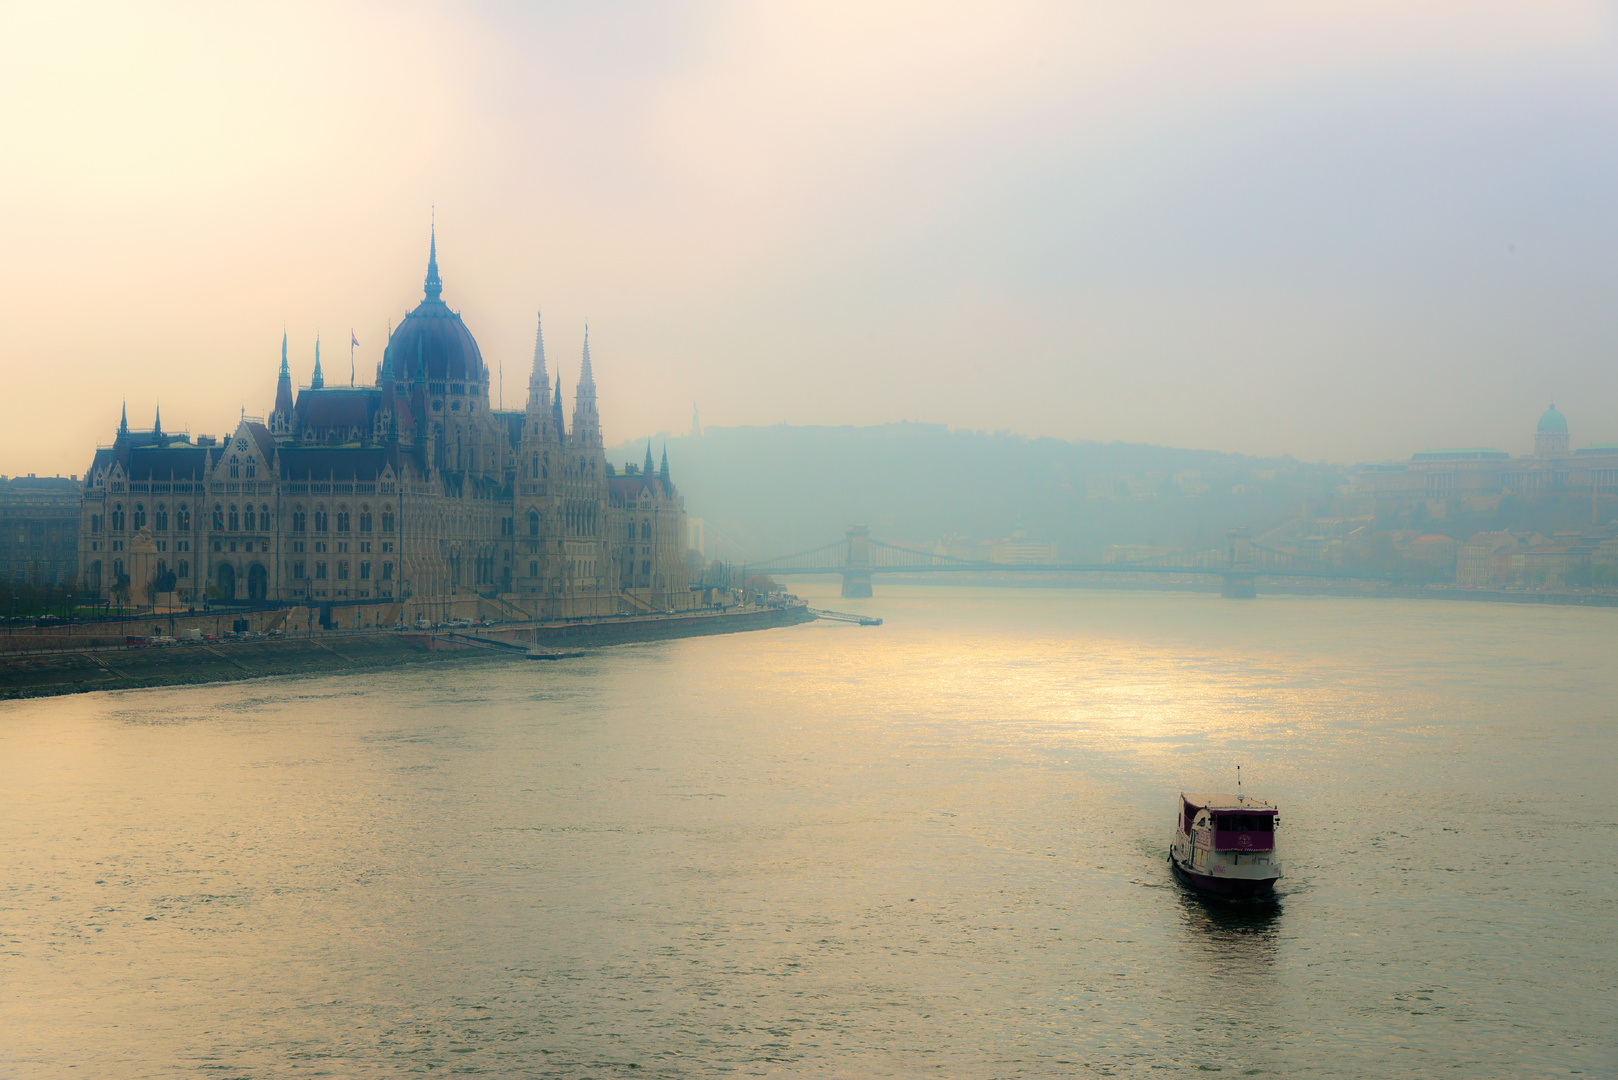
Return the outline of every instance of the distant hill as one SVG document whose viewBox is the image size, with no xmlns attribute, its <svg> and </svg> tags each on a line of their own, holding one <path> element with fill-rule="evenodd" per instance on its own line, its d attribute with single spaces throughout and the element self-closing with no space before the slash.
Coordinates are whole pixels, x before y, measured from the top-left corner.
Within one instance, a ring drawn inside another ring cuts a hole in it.
<svg viewBox="0 0 1618 1080">
<path fill-rule="evenodd" d="M 673 479 L 683 493 L 690 516 L 703 519 L 720 558 L 737 561 L 790 553 L 835 540 L 849 523 L 867 524 L 878 539 L 930 543 L 951 534 L 981 539 L 1005 538 L 1019 528 L 1034 539 L 1055 541 L 1073 557 L 1096 556 L 1109 544 L 1212 547 L 1231 526 L 1263 530 L 1297 514 L 1304 502 L 1329 499 L 1348 478 L 1338 467 L 1203 451 L 1118 443 L 1077 442 L 950 429 L 941 425 L 902 423 L 868 427 L 791 426 L 711 428 L 699 436 L 657 436 L 652 440 L 655 460 L 667 445 Z M 609 448 L 608 459 L 617 465 L 644 460 L 645 439 Z"/>
</svg>

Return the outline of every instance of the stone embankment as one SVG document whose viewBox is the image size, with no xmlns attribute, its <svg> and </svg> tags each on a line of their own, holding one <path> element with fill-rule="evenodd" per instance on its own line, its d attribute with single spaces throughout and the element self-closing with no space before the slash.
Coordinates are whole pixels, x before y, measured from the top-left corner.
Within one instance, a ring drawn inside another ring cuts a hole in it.
<svg viewBox="0 0 1618 1080">
<path fill-rule="evenodd" d="M 0 653 L 0 699 L 50 696 L 82 692 L 232 681 L 277 675 L 373 670 L 404 665 L 443 665 L 524 662 L 528 646 L 592 647 L 764 629 L 811 620 L 805 607 L 749 608 L 549 623 L 517 623 L 471 629 L 318 631 L 159 646 L 125 646 L 123 639 L 84 631 L 12 637 Z"/>
</svg>

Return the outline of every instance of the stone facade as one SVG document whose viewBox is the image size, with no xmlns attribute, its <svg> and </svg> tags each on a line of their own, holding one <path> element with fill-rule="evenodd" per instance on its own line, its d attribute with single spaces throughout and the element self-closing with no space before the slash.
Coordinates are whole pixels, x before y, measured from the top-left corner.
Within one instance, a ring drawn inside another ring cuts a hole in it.
<svg viewBox="0 0 1618 1080">
<path fill-rule="evenodd" d="M 288 602 L 322 605 L 416 600 L 435 603 L 475 595 L 497 602 L 511 617 L 563 618 L 688 609 L 694 602 L 684 574 L 684 506 L 665 463 L 654 484 L 635 485 L 634 496 L 605 461 L 587 331 L 570 429 L 564 421 L 562 388 L 548 374 L 542 335 L 537 333 L 526 409 L 506 412 L 491 408 L 489 372 L 462 317 L 443 302 L 433 238 L 423 301 L 392 332 L 372 386 L 325 386 L 317 344 L 312 382 L 293 395 L 285 337 L 274 403 L 267 420 L 243 416 L 231 435 L 220 440 L 165 434 L 159 419 L 151 432 L 131 432 L 125 415 L 113 444 L 98 449 L 87 475 L 79 518 L 78 564 L 82 586 L 110 599 L 119 591 L 140 604 L 156 589 L 159 603 Z M 630 560 L 619 541 L 656 520 L 659 538 Z"/>
<path fill-rule="evenodd" d="M 77 568 L 77 533 L 79 525 L 80 485 L 77 477 L 0 477 L 0 575 L 13 580 L 38 585 L 63 585 L 72 581 Z"/>
</svg>

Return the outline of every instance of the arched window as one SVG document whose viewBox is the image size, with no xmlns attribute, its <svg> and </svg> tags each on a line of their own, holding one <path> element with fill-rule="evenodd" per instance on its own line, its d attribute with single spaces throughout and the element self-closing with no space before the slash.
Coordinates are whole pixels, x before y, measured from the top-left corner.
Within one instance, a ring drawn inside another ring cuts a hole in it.
<svg viewBox="0 0 1618 1080">
<path fill-rule="evenodd" d="M 651 529 L 649 520 L 643 520 L 641 524 L 641 539 L 648 540 L 651 538 Z"/>
<path fill-rule="evenodd" d="M 176 529 L 179 531 L 190 531 L 191 527 L 191 516 L 188 508 L 188 504 L 180 504 L 177 509 L 176 514 Z"/>
<path fill-rule="evenodd" d="M 373 519 L 368 505 L 362 505 L 360 509 L 359 524 L 359 531 L 363 533 L 370 533 L 372 530 L 372 525 Z"/>
<path fill-rule="evenodd" d="M 156 504 L 154 516 L 154 526 L 156 531 L 165 533 L 168 529 L 168 512 L 165 504 Z"/>
<path fill-rule="evenodd" d="M 337 513 L 337 531 L 345 533 L 350 531 L 350 514 L 346 506 L 340 506 Z"/>
<path fill-rule="evenodd" d="M 256 462 L 252 460 L 248 460 L 246 463 L 246 477 L 250 479 L 254 478 L 256 475 Z"/>
<path fill-rule="evenodd" d="M 293 509 L 291 518 L 292 526 L 292 530 L 296 532 L 302 532 L 306 531 L 307 525 L 307 513 L 301 504 L 296 504 Z"/>
<path fill-rule="evenodd" d="M 323 505 L 317 505 L 314 512 L 314 531 L 320 532 L 324 532 L 328 531 L 328 515 Z"/>
<path fill-rule="evenodd" d="M 133 523 L 133 529 L 138 530 L 145 526 L 146 522 L 146 511 L 143 503 L 137 503 L 134 508 Z"/>
<path fill-rule="evenodd" d="M 101 516 L 93 513 L 90 517 L 90 531 L 93 533 L 99 533 L 101 530 Z"/>
<path fill-rule="evenodd" d="M 267 530 L 270 528 L 270 510 L 267 504 L 261 504 L 260 508 L 260 528 Z"/>
<path fill-rule="evenodd" d="M 390 533 L 394 532 L 395 526 L 395 521 L 392 506 L 384 506 L 382 513 L 382 531 L 386 533 Z"/>
<path fill-rule="evenodd" d="M 190 568 L 188 560 L 182 559 L 178 561 L 177 577 L 181 579 L 188 579 L 190 575 Z"/>
<path fill-rule="evenodd" d="M 532 465 L 531 478 L 536 480 L 540 478 L 540 455 L 536 451 L 532 456 Z"/>
<path fill-rule="evenodd" d="M 216 504 L 213 511 L 213 529 L 217 531 L 223 531 L 225 527 L 225 521 L 223 508 L 220 504 Z"/>
<path fill-rule="evenodd" d="M 90 587 L 95 590 L 99 590 L 101 586 L 102 563 L 98 559 L 90 564 Z"/>
<path fill-rule="evenodd" d="M 246 531 L 256 531 L 256 520 L 254 508 L 251 504 L 246 504 L 243 509 L 243 526 Z"/>
<path fill-rule="evenodd" d="M 228 513 L 229 525 L 230 531 L 238 531 L 240 527 L 240 521 L 238 507 L 234 504 L 230 504 Z"/>
<path fill-rule="evenodd" d="M 540 518 L 537 511 L 530 511 L 528 517 L 529 535 L 535 537 L 539 535 Z"/>
<path fill-rule="evenodd" d="M 125 526 L 125 517 L 123 508 L 121 503 L 115 503 L 111 518 L 111 527 L 113 531 L 122 531 Z"/>
<path fill-rule="evenodd" d="M 536 579 L 539 575 L 539 565 L 537 561 L 531 561 L 529 565 L 529 576 Z"/>
<path fill-rule="evenodd" d="M 229 477 L 232 479 L 239 479 L 240 471 L 239 460 L 237 456 L 233 455 L 229 460 Z"/>
</svg>

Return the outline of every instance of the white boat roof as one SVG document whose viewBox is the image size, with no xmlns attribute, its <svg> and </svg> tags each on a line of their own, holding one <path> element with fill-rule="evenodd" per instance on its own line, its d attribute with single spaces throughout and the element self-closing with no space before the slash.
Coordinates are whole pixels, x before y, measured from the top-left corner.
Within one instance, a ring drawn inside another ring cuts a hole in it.
<svg viewBox="0 0 1618 1080">
<path fill-rule="evenodd" d="M 1181 792 L 1181 798 L 1195 808 L 1221 811 L 1257 811 L 1266 810 L 1277 811 L 1278 807 L 1265 801 L 1248 796 L 1239 799 L 1236 795 L 1228 793 L 1207 793 Z"/>
</svg>

